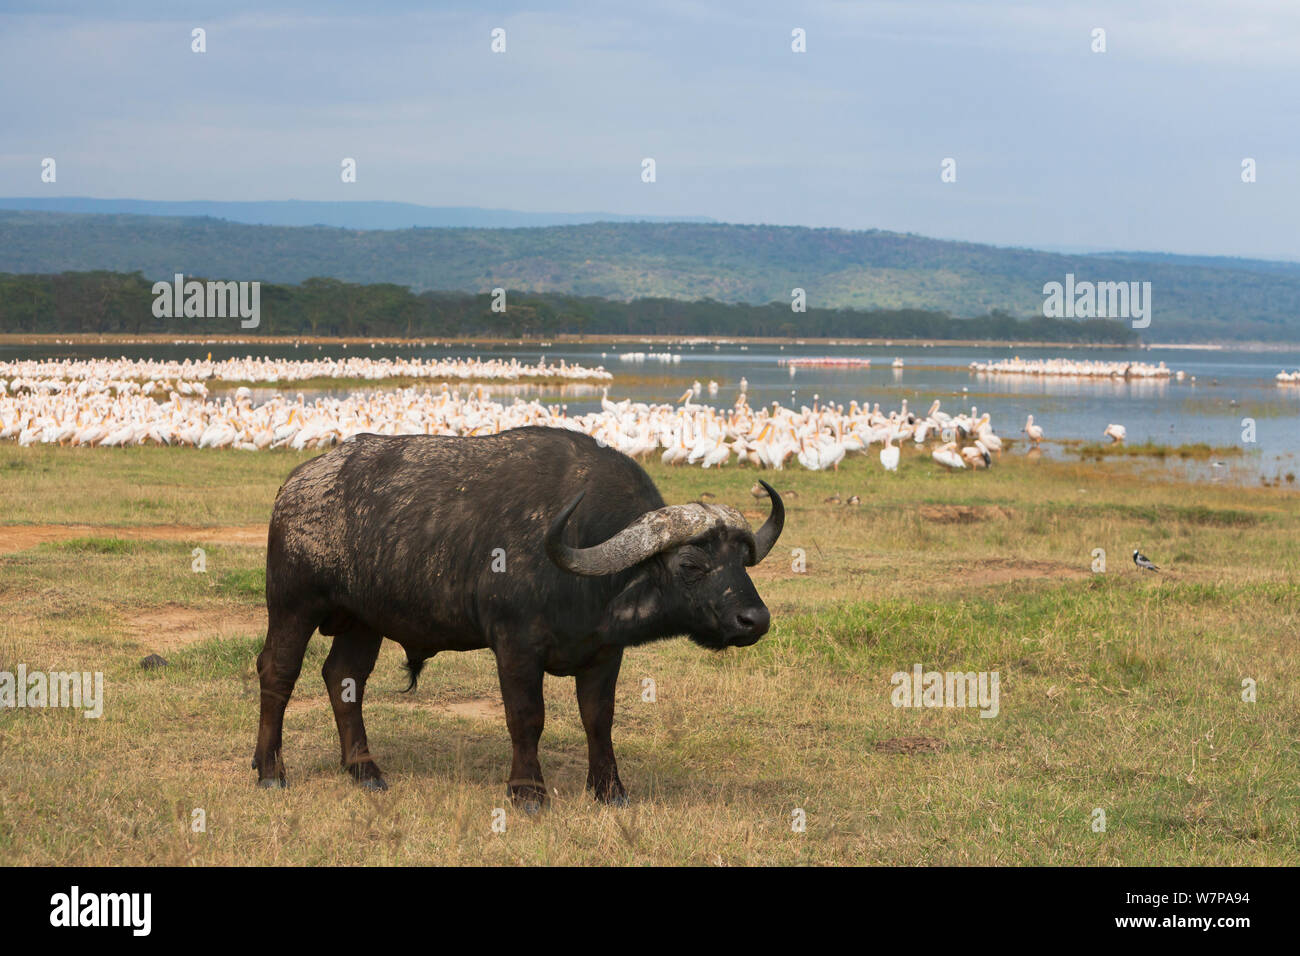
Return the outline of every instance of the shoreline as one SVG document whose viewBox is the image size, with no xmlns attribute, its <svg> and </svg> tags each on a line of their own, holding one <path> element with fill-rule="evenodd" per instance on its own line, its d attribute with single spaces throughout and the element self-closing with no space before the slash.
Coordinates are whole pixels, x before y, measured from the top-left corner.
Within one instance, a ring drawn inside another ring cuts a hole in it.
<svg viewBox="0 0 1300 956">
<path fill-rule="evenodd" d="M 1300 350 L 1298 343 L 1156 343 L 1139 345 L 1020 340 L 1004 341 L 973 339 L 820 338 L 816 337 L 629 335 L 567 333 L 545 338 L 477 337 L 384 337 L 380 338 L 282 335 L 248 336 L 233 334 L 212 334 L 184 337 L 178 334 L 154 333 L 133 334 L 53 333 L 0 333 L 0 345 L 18 346 L 159 345 L 174 346 L 253 345 L 373 345 L 423 347 L 490 347 L 547 348 L 556 345 L 773 345 L 892 348 L 920 348 L 943 347 L 1005 349 L 1029 348 L 1123 350 L 1168 350 L 1246 352 L 1290 352 Z"/>
</svg>

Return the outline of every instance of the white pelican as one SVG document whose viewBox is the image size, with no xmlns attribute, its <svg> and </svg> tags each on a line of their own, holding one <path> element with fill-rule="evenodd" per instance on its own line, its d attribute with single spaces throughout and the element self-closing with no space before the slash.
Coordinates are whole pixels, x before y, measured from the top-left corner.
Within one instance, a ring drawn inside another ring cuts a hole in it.
<svg viewBox="0 0 1300 956">
<path fill-rule="evenodd" d="M 707 469 L 715 465 L 721 467 L 727 463 L 731 453 L 731 446 L 723 441 L 718 441 L 715 447 L 705 454 L 701 463 L 703 469 Z"/>
<path fill-rule="evenodd" d="M 932 459 L 939 464 L 947 468 L 957 470 L 965 469 L 966 465 L 962 457 L 958 452 L 956 442 L 950 442 L 932 452 Z"/>
<path fill-rule="evenodd" d="M 977 439 L 973 445 L 961 448 L 961 455 L 966 464 L 973 469 L 986 468 L 991 465 L 991 459 L 988 449 L 981 440 Z"/>
<path fill-rule="evenodd" d="M 986 411 L 977 424 L 976 432 L 979 438 L 991 452 L 1000 452 L 1002 449 L 1002 441 L 992 430 L 989 414 Z"/>
<path fill-rule="evenodd" d="M 887 472 L 897 472 L 898 468 L 900 453 L 899 449 L 892 444 L 892 435 L 886 432 L 885 442 L 879 453 L 879 457 L 881 464 Z"/>
<path fill-rule="evenodd" d="M 1034 425 L 1034 417 L 1032 414 L 1027 417 L 1027 421 L 1023 431 L 1035 444 L 1039 444 L 1045 435 L 1041 426 Z"/>
</svg>

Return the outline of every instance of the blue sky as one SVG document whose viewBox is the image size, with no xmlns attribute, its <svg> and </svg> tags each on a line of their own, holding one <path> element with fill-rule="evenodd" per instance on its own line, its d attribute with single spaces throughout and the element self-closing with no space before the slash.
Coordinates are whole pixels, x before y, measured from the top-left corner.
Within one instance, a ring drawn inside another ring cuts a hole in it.
<svg viewBox="0 0 1300 956">
<path fill-rule="evenodd" d="M 1300 259 L 1300 3 L 1295 0 L 996 0 L 829 3 L 411 3 L 124 3 L 0 0 L 0 195 L 170 199 L 375 199 L 541 211 L 703 215 L 726 221 L 887 229 L 1000 244 L 1091 249 L 1117 248 Z M 58 162 L 58 183 L 40 183 L 40 160 L 49 155 Z M 340 183 L 341 158 L 357 158 L 358 182 Z M 206 28 L 208 53 L 190 53 L 190 30 Z M 507 53 L 489 51 L 492 28 L 506 28 Z M 1241 183 L 1242 158 L 1257 160 L 1258 182 Z M 791 53 L 790 32 L 806 29 L 808 53 Z M 957 160 L 957 183 L 939 181 L 944 157 Z M 642 158 L 656 159 L 657 183 L 640 181 Z M 1107 53 L 1090 51 L 1094 27 L 1106 29 Z"/>
</svg>

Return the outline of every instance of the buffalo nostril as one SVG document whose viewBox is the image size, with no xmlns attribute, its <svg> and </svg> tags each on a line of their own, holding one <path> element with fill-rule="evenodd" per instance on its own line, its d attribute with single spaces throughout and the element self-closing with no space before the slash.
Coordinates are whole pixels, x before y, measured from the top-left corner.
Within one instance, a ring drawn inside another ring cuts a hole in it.
<svg viewBox="0 0 1300 956">
<path fill-rule="evenodd" d="M 770 612 L 765 608 L 756 608 L 739 612 L 736 616 L 736 625 L 741 631 L 749 633 L 756 632 L 761 633 L 765 632 L 770 622 Z"/>
</svg>

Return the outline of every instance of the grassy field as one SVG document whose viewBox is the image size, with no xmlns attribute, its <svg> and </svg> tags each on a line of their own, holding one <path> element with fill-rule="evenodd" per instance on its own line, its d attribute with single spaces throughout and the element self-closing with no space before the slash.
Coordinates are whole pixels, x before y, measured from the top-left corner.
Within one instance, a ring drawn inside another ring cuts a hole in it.
<svg viewBox="0 0 1300 956">
<path fill-rule="evenodd" d="M 1005 454 L 989 472 L 948 474 L 916 455 L 891 477 L 871 458 L 852 459 L 837 473 L 780 472 L 774 484 L 789 497 L 786 535 L 753 577 L 773 613 L 773 630 L 754 647 L 710 654 L 681 639 L 628 652 L 619 686 L 614 739 L 633 804 L 623 811 L 600 807 L 583 794 L 587 752 L 570 679 L 549 679 L 541 760 L 555 799 L 538 819 L 514 812 L 503 798 L 511 753 L 490 653 L 442 654 L 430 662 L 416 692 L 404 696 L 400 649 L 387 644 L 366 692 L 369 741 L 393 789 L 379 796 L 360 792 L 339 769 L 337 736 L 319 670 L 329 643 L 314 639 L 285 724 L 289 791 L 256 791 L 250 765 L 258 710 L 254 659 L 263 638 L 264 527 L 278 484 L 306 454 L 0 446 L 0 465 L 0 670 L 103 671 L 106 701 L 100 720 L 62 709 L 0 710 L 0 864 L 1297 864 L 1300 860 L 1300 696 L 1294 664 L 1300 621 L 1300 495 L 1291 489 L 1154 482 L 1122 458 L 1069 463 Z M 895 709 L 890 676 L 920 663 L 926 670 L 999 672 L 999 715 L 983 720 L 976 709 Z M 649 466 L 670 503 L 710 494 L 742 508 L 756 526 L 767 508 L 751 499 L 752 469 L 672 470 Z M 1165 571 L 1138 572 L 1128 556 L 1139 547 Z M 1242 701 L 1243 679 L 1257 681 L 1257 702 Z M 206 574 L 192 571 L 193 548 L 205 549 Z M 492 832 L 494 809 L 505 808 L 506 832 Z M 642 679 L 655 680 L 657 701 L 642 700 Z M 148 653 L 161 653 L 168 667 L 141 668 Z M 1106 572 L 1091 571 L 1096 548 L 1106 550 Z M 795 808 L 806 811 L 806 832 L 791 828 Z M 204 810 L 206 831 L 193 833 L 194 810 Z"/>
</svg>

